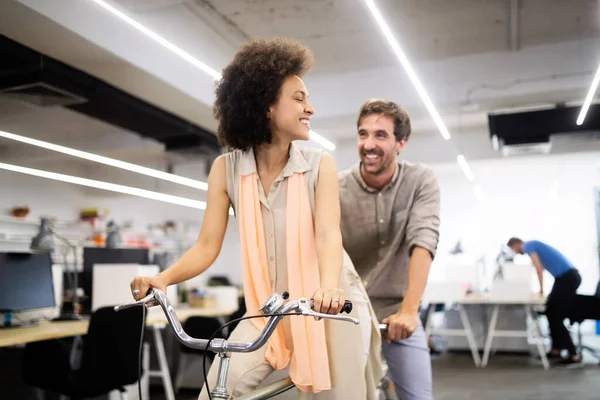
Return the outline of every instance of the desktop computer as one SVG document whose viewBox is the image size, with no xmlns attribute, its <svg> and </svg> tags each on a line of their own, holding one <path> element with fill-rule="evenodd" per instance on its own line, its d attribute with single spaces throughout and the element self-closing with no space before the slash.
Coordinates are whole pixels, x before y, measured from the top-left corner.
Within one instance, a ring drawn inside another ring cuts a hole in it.
<svg viewBox="0 0 600 400">
<path fill-rule="evenodd" d="M 4 324 L 0 326 L 4 328 L 11 327 L 32 325 L 36 322 L 15 323 L 12 318 L 14 312 L 51 307 L 55 307 L 55 298 L 53 280 L 52 261 L 49 253 L 0 253 L 0 313 L 4 313 Z"/>
</svg>

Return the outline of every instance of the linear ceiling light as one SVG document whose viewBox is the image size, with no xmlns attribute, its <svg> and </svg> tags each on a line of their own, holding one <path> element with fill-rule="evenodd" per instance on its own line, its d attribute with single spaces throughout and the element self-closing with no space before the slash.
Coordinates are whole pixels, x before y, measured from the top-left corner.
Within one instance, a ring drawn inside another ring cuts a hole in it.
<svg viewBox="0 0 600 400">
<path fill-rule="evenodd" d="M 103 0 L 90 0 L 93 1 L 111 13 L 149 37 L 169 50 L 178 55 L 204 72 L 212 76 L 216 80 L 221 80 L 221 74 L 217 71 L 197 59 L 187 52 L 183 50 L 133 19 L 117 9 Z"/>
<path fill-rule="evenodd" d="M 408 76 L 425 105 L 444 139 L 449 140 L 451 136 L 449 132 L 423 86 L 414 70 L 390 29 L 378 9 L 373 0 L 365 0 L 366 3 L 370 11 L 377 22 L 383 34 L 400 62 L 404 68 Z"/>
<path fill-rule="evenodd" d="M 591 104 L 592 100 L 600 82 L 600 64 L 594 78 L 579 115 L 576 121 L 577 125 L 582 125 L 584 121 L 589 108 Z"/>
<path fill-rule="evenodd" d="M 470 168 L 464 156 L 462 155 L 458 155 L 457 157 L 457 161 L 460 166 L 462 169 L 465 175 L 469 181 L 474 181 L 475 179 L 473 173 Z"/>
<path fill-rule="evenodd" d="M 90 153 L 34 139 L 0 130 L 0 136 L 9 139 L 32 145 L 61 153 L 126 170 L 164 180 L 183 185 L 203 190 L 208 190 L 208 183 L 184 177 L 154 169 Z"/>
<path fill-rule="evenodd" d="M 326 149 L 330 151 L 334 151 L 336 147 L 333 143 L 326 139 L 322 136 L 311 130 L 310 133 L 310 138 L 314 141 L 319 144 Z"/>
<path fill-rule="evenodd" d="M 126 194 L 169 203 L 203 210 L 207 208 L 205 202 L 161 193 L 142 189 L 95 180 L 83 178 L 57 173 L 24 167 L 4 163 L 0 163 L 0 169 L 12 171 L 35 176 L 64 182 Z"/>
<path fill-rule="evenodd" d="M 190 54 L 141 24 L 117 9 L 103 0 L 91 0 L 99 5 L 111 13 L 149 37 L 169 50 L 173 52 L 202 71 L 210 75 L 215 80 L 220 80 L 223 76 L 217 71 L 200 61 Z M 332 151 L 337 147 L 331 142 L 315 132 L 311 131 L 311 138 L 326 149 Z"/>
</svg>

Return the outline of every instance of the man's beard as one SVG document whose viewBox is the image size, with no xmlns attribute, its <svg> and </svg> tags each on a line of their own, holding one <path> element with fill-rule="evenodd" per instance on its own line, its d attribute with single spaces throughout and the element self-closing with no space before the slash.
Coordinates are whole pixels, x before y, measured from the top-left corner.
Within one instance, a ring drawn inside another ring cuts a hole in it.
<svg viewBox="0 0 600 400">
<path fill-rule="evenodd" d="M 385 154 L 379 154 L 371 152 L 365 154 L 362 161 L 361 159 L 362 167 L 363 171 L 368 174 L 376 176 L 380 175 L 386 171 L 390 166 L 394 160 L 392 159 L 389 160 L 385 158 Z M 381 161 L 379 167 L 373 170 L 373 166 L 368 166 L 364 161 L 367 154 L 376 154 L 380 157 Z"/>
</svg>

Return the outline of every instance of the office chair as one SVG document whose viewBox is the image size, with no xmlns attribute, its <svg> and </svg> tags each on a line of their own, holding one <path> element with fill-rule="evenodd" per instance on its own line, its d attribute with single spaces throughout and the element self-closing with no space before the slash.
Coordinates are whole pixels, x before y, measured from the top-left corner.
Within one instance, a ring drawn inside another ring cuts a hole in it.
<svg viewBox="0 0 600 400">
<path fill-rule="evenodd" d="M 202 362 L 204 358 L 204 352 L 200 350 L 195 350 L 179 344 L 180 354 L 177 371 L 177 377 L 174 384 L 176 393 L 180 388 L 184 388 L 202 389 L 203 383 L 196 378 L 202 374 Z M 199 317 L 189 317 L 183 324 L 184 330 L 192 337 L 208 339 L 222 326 L 224 322 L 229 322 L 233 320 L 244 316 L 246 309 L 244 297 L 240 296 L 238 300 L 238 310 L 229 316 L 226 321 L 222 321 L 217 318 Z M 216 337 L 227 339 L 235 328 L 239 322 L 235 322 L 222 330 Z M 206 355 L 207 360 L 206 362 L 208 370 L 215 357 L 215 353 L 209 351 Z"/>
<path fill-rule="evenodd" d="M 180 352 L 177 372 L 177 376 L 174 384 L 176 393 L 182 387 L 201 390 L 203 385 L 202 380 L 197 378 L 202 375 L 202 363 L 204 359 L 204 351 L 192 349 L 179 343 Z M 223 324 L 218 318 L 212 318 L 206 317 L 194 316 L 187 319 L 183 324 L 183 328 L 186 333 L 195 338 L 209 339 Z M 215 353 L 211 352 L 206 352 L 206 368 L 209 369 L 215 357 Z M 215 337 L 227 339 L 226 332 L 222 332 Z"/>
<path fill-rule="evenodd" d="M 577 342 L 576 346 L 577 350 L 580 354 L 585 350 L 592 354 L 592 356 L 600 361 L 600 349 L 596 349 L 583 344 L 581 329 L 581 323 L 586 320 L 600 320 L 600 282 L 597 286 L 596 292 L 594 296 L 579 295 L 575 296 L 575 300 L 569 318 L 571 326 L 577 323 Z"/>
<path fill-rule="evenodd" d="M 137 307 L 115 312 L 111 306 L 98 309 L 92 314 L 87 334 L 83 338 L 80 368 L 74 368 L 71 362 L 71 346 L 64 341 L 56 340 L 30 343 L 26 345 L 24 354 L 23 373 L 24 380 L 28 385 L 75 399 L 94 398 L 108 393 L 114 390 L 120 390 L 122 399 L 126 399 L 125 386 L 138 382 L 139 366 L 139 349 L 142 331 L 142 308 Z"/>
</svg>

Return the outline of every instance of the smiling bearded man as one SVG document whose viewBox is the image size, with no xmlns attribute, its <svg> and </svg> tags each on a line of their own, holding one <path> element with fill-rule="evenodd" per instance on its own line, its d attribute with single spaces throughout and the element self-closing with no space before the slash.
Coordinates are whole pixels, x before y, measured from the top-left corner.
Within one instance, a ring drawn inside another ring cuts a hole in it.
<svg viewBox="0 0 600 400">
<path fill-rule="evenodd" d="M 440 197 L 436 178 L 430 167 L 405 161 L 397 162 L 396 157 L 402 152 L 411 133 L 410 119 L 405 110 L 391 101 L 371 100 L 362 106 L 357 120 L 359 164 L 339 174 L 339 187 L 343 244 L 364 284 L 378 318 L 381 322 L 389 324 L 383 348 L 399 398 L 407 400 L 432 400 L 431 362 L 426 338 L 419 316 L 419 307 L 439 238 Z"/>
</svg>

